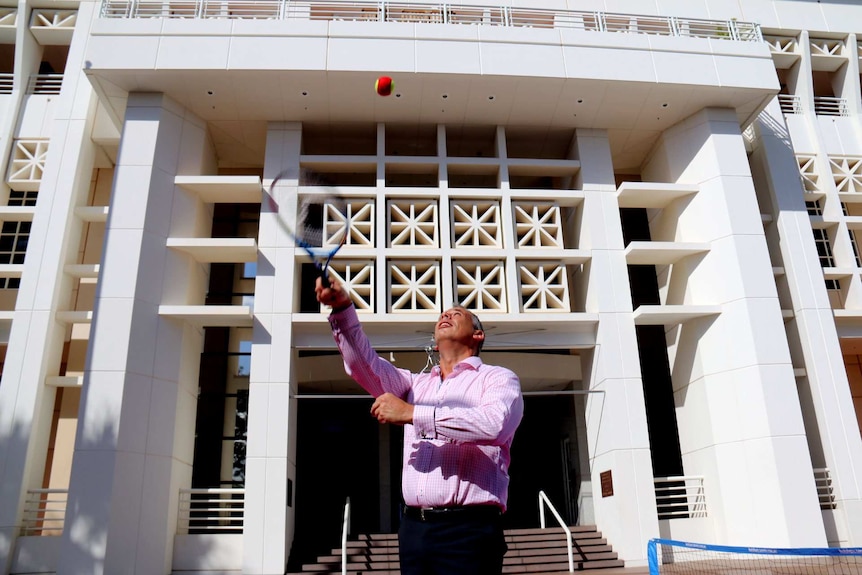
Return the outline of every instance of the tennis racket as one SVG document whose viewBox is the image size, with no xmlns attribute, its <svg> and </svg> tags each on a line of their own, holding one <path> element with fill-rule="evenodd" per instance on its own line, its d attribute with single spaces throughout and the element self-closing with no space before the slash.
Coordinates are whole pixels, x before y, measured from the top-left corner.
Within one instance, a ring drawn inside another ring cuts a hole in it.
<svg viewBox="0 0 862 575">
<path fill-rule="evenodd" d="M 273 180 L 268 190 L 264 189 L 263 198 L 271 212 L 275 214 L 280 227 L 288 233 L 298 247 L 302 248 L 312 260 L 324 287 L 329 287 L 328 268 L 334 256 L 347 241 L 350 221 L 347 201 L 335 192 L 334 188 L 308 170 L 301 170 L 300 181 L 302 185 L 317 188 L 300 192 L 297 198 L 295 224 L 289 224 L 284 201 L 288 195 L 277 190 L 277 184 L 286 176 L 287 171 L 280 172 Z"/>
</svg>

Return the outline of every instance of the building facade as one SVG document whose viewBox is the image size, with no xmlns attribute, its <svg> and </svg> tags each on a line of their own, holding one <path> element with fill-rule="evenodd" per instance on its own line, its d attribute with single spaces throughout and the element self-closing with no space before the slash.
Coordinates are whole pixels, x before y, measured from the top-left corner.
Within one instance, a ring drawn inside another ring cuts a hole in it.
<svg viewBox="0 0 862 575">
<path fill-rule="evenodd" d="M 596 524 L 627 565 L 645 565 L 647 539 L 659 536 L 717 544 L 781 547 L 862 546 L 862 260 L 856 234 L 862 224 L 862 7 L 836 0 L 540 0 L 529 4 L 262 0 L 0 0 L 0 362 L 0 573 L 284 573 L 287 565 L 340 543 L 346 507 L 352 533 L 393 532 L 398 524 L 401 429 L 380 426 L 366 414 L 372 401 L 346 376 L 313 289 L 316 270 L 286 230 L 299 199 L 337 189 L 347 204 L 322 222 L 349 221 L 342 245 L 330 271 L 349 288 L 374 346 L 399 368 L 427 369 L 434 358 L 428 344 L 437 315 L 455 301 L 477 312 L 488 329 L 484 360 L 513 368 L 521 378 L 527 408 L 513 450 L 508 526 L 536 527 L 541 492 L 569 525 Z M 392 96 L 377 96 L 373 82 L 383 74 L 395 79 Z"/>
</svg>

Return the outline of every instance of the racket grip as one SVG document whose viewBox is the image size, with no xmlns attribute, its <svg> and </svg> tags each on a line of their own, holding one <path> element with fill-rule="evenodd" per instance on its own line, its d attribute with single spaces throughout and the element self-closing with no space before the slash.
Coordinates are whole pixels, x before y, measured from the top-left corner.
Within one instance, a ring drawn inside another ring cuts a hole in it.
<svg viewBox="0 0 862 575">
<path fill-rule="evenodd" d="M 331 287 L 331 284 L 327 274 L 325 270 L 320 270 L 319 276 L 321 281 L 321 286 L 326 289 Z"/>
</svg>

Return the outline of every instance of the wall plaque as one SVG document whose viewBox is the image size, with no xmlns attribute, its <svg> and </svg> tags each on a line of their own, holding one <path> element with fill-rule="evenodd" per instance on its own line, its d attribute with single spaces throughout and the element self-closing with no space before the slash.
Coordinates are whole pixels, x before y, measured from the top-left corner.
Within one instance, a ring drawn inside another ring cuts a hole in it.
<svg viewBox="0 0 862 575">
<path fill-rule="evenodd" d="M 601 494 L 603 498 L 606 497 L 613 496 L 613 482 L 611 469 L 600 473 Z"/>
</svg>

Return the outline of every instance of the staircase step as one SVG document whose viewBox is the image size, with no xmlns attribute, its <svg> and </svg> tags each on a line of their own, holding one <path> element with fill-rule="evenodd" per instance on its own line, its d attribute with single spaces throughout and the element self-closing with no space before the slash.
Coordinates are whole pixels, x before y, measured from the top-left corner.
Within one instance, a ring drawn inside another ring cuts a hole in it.
<svg viewBox="0 0 862 575">
<path fill-rule="evenodd" d="M 540 573 L 545 574 L 551 572 L 568 572 L 568 561 L 561 561 L 553 563 L 504 565 L 502 572 L 507 574 L 536 573 Z M 574 562 L 574 567 L 575 571 L 595 569 L 600 569 L 612 567 L 624 567 L 624 562 L 620 560 L 610 561 L 583 562 Z"/>
<path fill-rule="evenodd" d="M 556 523 L 552 525 L 549 524 L 546 528 L 537 527 L 533 528 L 528 528 L 506 529 L 506 535 L 514 535 L 538 533 L 550 530 L 557 530 L 562 532 L 562 528 Z M 581 525 L 577 526 L 567 526 L 573 535 L 584 533 L 598 533 L 599 531 L 595 525 Z"/>
<path fill-rule="evenodd" d="M 504 558 L 503 573 L 510 575 L 550 575 L 568 573 L 568 557 L 565 532 L 559 527 L 506 530 L 505 535 L 508 551 Z M 357 534 L 347 542 L 347 567 L 349 575 L 400 575 L 397 534 Z M 595 526 L 571 526 L 575 570 L 607 570 L 602 575 L 616 575 L 623 572 L 624 564 Z M 337 575 L 341 574 L 342 552 L 340 548 L 335 548 L 327 555 L 319 556 L 316 563 L 303 565 L 301 572 L 287 575 Z"/>
</svg>

